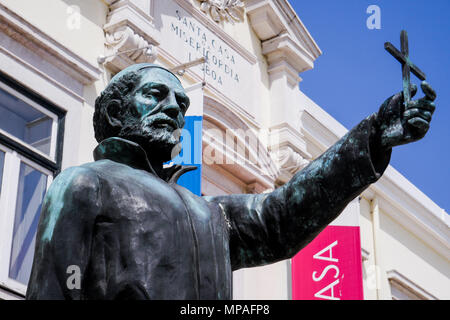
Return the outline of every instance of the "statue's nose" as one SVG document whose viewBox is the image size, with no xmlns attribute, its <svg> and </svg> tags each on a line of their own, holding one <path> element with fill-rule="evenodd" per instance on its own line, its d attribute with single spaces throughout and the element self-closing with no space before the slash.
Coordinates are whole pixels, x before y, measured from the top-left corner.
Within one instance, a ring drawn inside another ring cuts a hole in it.
<svg viewBox="0 0 450 320">
<path fill-rule="evenodd" d="M 173 119 L 177 119 L 178 115 L 179 115 L 180 109 L 178 105 L 176 104 L 168 104 L 164 106 L 161 111 L 171 118 Z"/>
<path fill-rule="evenodd" d="M 164 102 L 163 103 L 164 105 L 161 111 L 171 118 L 176 120 L 178 116 L 181 111 L 176 98 L 174 92 L 169 92 L 169 93 Z"/>
</svg>

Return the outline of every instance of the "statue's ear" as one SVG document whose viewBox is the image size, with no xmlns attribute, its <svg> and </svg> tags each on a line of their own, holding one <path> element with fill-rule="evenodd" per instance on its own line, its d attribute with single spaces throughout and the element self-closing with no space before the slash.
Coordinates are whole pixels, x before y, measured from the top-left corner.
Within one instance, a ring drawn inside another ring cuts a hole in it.
<svg viewBox="0 0 450 320">
<path fill-rule="evenodd" d="M 109 101 L 106 107 L 105 114 L 107 120 L 112 127 L 120 128 L 123 126 L 122 122 L 120 118 L 121 104 L 122 103 L 118 100 L 112 99 L 114 100 Z"/>
</svg>

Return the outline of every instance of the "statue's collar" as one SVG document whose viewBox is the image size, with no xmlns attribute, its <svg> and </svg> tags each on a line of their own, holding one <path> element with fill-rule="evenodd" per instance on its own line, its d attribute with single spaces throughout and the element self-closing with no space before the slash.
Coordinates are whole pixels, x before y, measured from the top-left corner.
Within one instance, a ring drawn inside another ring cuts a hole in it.
<svg viewBox="0 0 450 320">
<path fill-rule="evenodd" d="M 102 141 L 94 150 L 93 154 L 95 161 L 106 159 L 125 164 L 134 168 L 147 171 L 159 177 L 169 183 L 176 183 L 179 177 L 183 174 L 189 171 L 195 170 L 196 166 L 187 166 L 175 165 L 163 169 L 162 176 L 158 175 L 150 164 L 146 153 L 143 148 L 136 143 L 128 140 L 117 137 L 112 137 Z"/>
</svg>

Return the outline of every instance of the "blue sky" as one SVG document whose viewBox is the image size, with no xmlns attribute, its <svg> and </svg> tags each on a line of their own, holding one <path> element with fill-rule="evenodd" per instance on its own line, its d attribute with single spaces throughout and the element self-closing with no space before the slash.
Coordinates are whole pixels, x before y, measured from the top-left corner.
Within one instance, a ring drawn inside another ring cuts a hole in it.
<svg viewBox="0 0 450 320">
<path fill-rule="evenodd" d="M 316 61 L 314 69 L 301 74 L 303 80 L 300 84 L 301 90 L 347 128 L 351 128 L 368 115 L 377 111 L 382 102 L 393 94 L 402 90 L 401 66 L 384 48 L 384 42 L 389 41 L 400 49 L 400 30 L 407 30 L 409 37 L 410 58 L 427 76 L 427 80 L 437 93 L 436 108 L 430 129 L 425 138 L 415 143 L 397 147 L 393 150 L 391 165 L 441 207 L 450 213 L 450 168 L 450 85 L 450 0 L 422 0 L 319 0 L 315 1 L 289 0 L 293 7 L 321 49 L 323 53 Z M 365 12 L 370 5 L 378 5 L 381 11 L 381 29 L 367 29 L 366 22 L 371 14 Z M 411 74 L 414 83 L 419 85 L 419 91 L 415 98 L 423 96 L 418 78 Z"/>
</svg>

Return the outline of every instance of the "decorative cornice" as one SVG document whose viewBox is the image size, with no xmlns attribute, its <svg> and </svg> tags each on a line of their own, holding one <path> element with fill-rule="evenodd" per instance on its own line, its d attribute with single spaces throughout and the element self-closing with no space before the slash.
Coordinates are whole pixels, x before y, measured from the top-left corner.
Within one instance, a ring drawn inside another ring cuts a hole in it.
<svg viewBox="0 0 450 320">
<path fill-rule="evenodd" d="M 88 85 L 99 79 L 101 74 L 101 70 L 76 54 L 72 51 L 61 44 L 3 5 L 0 4 L 0 31 L 5 34 L 53 65 L 56 66 L 63 72 L 83 85 Z"/>
<path fill-rule="evenodd" d="M 148 54 L 149 51 L 143 50 L 138 50 L 120 54 L 122 52 L 139 48 L 149 47 L 151 44 L 138 34 L 129 26 L 119 26 L 118 28 L 111 32 L 106 33 L 105 41 L 106 53 L 110 57 L 106 59 L 105 64 L 112 72 L 117 72 L 131 65 L 136 63 L 153 62 L 156 58 L 156 48 L 152 46 L 151 54 Z"/>
<path fill-rule="evenodd" d="M 289 147 L 281 148 L 277 153 L 277 160 L 279 165 L 281 169 L 293 175 L 308 165 L 309 161 L 304 158 L 298 153 L 293 151 L 293 149 Z"/>
<path fill-rule="evenodd" d="M 152 0 L 148 0 L 144 1 L 145 2 L 134 0 L 117 0 L 112 2 L 109 6 L 110 11 L 107 18 L 107 22 L 104 27 L 106 30 L 109 26 L 124 22 L 125 19 L 128 24 L 141 31 L 146 32 L 152 31 L 148 27 L 153 28 L 153 17 L 151 16 Z M 144 5 L 149 1 L 151 4 Z"/>
<path fill-rule="evenodd" d="M 275 74 L 279 77 L 280 72 L 286 76 L 289 86 L 296 87 L 301 80 L 298 74 L 311 69 L 314 67 L 314 62 L 318 57 L 322 53 L 317 45 L 290 5 L 287 0 L 246 0 L 246 6 L 247 12 L 251 26 L 262 43 L 262 53 L 266 56 L 269 68 L 269 74 Z"/>
<path fill-rule="evenodd" d="M 264 41 L 274 37 L 286 30 L 285 26 L 284 26 L 279 13 L 271 1 L 251 0 L 247 0 L 246 4 L 247 12 L 251 26 L 260 40 Z"/>
<path fill-rule="evenodd" d="M 283 33 L 273 38 L 262 42 L 262 52 L 267 58 L 269 65 L 269 69 L 273 65 L 283 61 L 287 62 L 297 73 L 300 73 L 312 69 L 314 66 L 314 57 L 306 50 L 295 42 L 291 35 L 287 33 Z"/>
<path fill-rule="evenodd" d="M 273 157 L 279 169 L 279 174 L 276 183 L 279 185 L 283 184 L 287 182 L 298 172 L 308 165 L 309 161 L 302 157 L 299 153 L 295 152 L 290 146 L 285 146 L 273 152 Z"/>
<path fill-rule="evenodd" d="M 233 23 L 243 21 L 244 11 L 244 2 L 240 0 L 197 0 L 200 4 L 200 9 L 205 13 L 209 14 L 214 21 L 218 23 L 225 21 Z"/>
<path fill-rule="evenodd" d="M 303 79 L 298 75 L 299 73 L 287 60 L 281 51 L 278 52 L 273 54 L 270 58 L 270 63 L 267 71 L 269 75 L 269 80 L 270 78 L 272 84 L 276 80 L 282 78 L 286 79 L 287 83 L 287 87 L 291 89 L 297 90 L 299 84 Z"/>
<path fill-rule="evenodd" d="M 126 0 L 121 0 L 117 1 L 111 1 L 110 10 L 107 18 L 107 22 L 104 26 L 105 36 L 105 56 L 108 57 L 105 61 L 105 66 L 113 72 L 117 72 L 135 63 L 154 62 L 157 56 L 156 52 L 158 43 L 151 35 L 155 34 L 151 16 L 146 13 L 132 1 Z M 136 50 L 134 49 L 145 48 L 152 46 L 151 51 L 145 50 Z"/>
<path fill-rule="evenodd" d="M 270 128 L 269 145 L 270 154 L 278 169 L 278 174 L 276 180 L 277 185 L 281 185 L 289 181 L 293 175 L 308 165 L 312 155 L 308 153 L 306 144 L 303 135 L 289 124 L 284 122 Z"/>
<path fill-rule="evenodd" d="M 263 41 L 269 40 L 275 38 L 284 33 L 289 34 L 298 47 L 300 47 L 310 55 L 313 61 L 319 57 L 322 53 L 320 49 L 287 0 L 246 0 L 246 7 L 250 22 L 257 36 Z"/>
<path fill-rule="evenodd" d="M 302 47 L 303 47 L 316 59 L 323 53 L 309 32 L 300 19 L 295 11 L 290 4 L 288 0 L 273 0 L 273 2 L 278 9 L 282 12 L 282 16 L 285 20 L 285 24 L 287 24 L 287 29 L 293 36 Z"/>
<path fill-rule="evenodd" d="M 311 154 L 307 150 L 307 145 L 303 135 L 297 130 L 289 124 L 284 122 L 271 127 L 270 128 L 269 145 L 269 149 L 272 152 L 277 152 L 277 150 L 287 147 L 291 148 L 295 152 L 300 154 L 303 158 L 308 159 L 312 159 Z"/>
</svg>

